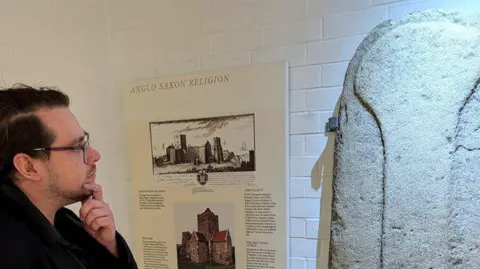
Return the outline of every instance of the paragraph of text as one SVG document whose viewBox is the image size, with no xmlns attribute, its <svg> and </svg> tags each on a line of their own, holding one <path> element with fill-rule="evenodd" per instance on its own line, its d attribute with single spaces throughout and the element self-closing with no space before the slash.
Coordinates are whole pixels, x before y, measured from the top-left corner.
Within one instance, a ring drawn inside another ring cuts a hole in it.
<svg viewBox="0 0 480 269">
<path fill-rule="evenodd" d="M 244 194 L 245 208 L 245 218 L 246 230 L 247 236 L 251 234 L 273 234 L 276 230 L 276 224 L 275 219 L 276 215 L 271 211 L 275 208 L 276 204 L 273 200 L 270 193 L 264 193 L 262 189 L 247 189 Z"/>
<path fill-rule="evenodd" d="M 155 269 L 159 268 L 164 269 L 169 269 L 167 262 L 168 253 L 167 249 L 166 242 L 162 241 L 157 241 L 149 237 L 142 237 L 143 244 L 144 262 L 145 269 Z"/>
<path fill-rule="evenodd" d="M 162 209 L 164 206 L 164 197 L 163 195 L 164 191 L 160 190 L 144 190 L 139 192 L 139 201 L 140 209 Z"/>
</svg>

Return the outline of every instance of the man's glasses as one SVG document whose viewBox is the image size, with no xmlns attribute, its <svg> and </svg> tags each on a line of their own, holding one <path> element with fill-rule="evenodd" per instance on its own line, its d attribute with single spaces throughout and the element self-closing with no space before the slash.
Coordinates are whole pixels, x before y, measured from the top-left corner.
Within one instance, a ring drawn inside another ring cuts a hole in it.
<svg viewBox="0 0 480 269">
<path fill-rule="evenodd" d="M 74 146 L 54 147 L 35 148 L 33 151 L 75 151 L 82 150 L 83 154 L 83 160 L 86 165 L 87 163 L 87 156 L 88 158 L 87 152 L 89 145 L 89 133 L 86 132 L 84 137 L 84 141 L 82 145 Z"/>
</svg>

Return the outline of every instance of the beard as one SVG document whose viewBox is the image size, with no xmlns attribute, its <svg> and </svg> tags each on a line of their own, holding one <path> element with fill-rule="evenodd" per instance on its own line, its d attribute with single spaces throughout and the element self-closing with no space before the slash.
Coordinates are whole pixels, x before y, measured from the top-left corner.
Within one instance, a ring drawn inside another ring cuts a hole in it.
<svg viewBox="0 0 480 269">
<path fill-rule="evenodd" d="M 84 190 L 82 184 L 78 189 L 74 190 L 66 190 L 61 187 L 59 175 L 53 171 L 51 171 L 48 183 L 48 188 L 49 198 L 53 200 L 58 205 L 63 207 L 64 206 L 72 204 L 83 201 L 87 199 L 92 195 L 91 191 Z"/>
</svg>

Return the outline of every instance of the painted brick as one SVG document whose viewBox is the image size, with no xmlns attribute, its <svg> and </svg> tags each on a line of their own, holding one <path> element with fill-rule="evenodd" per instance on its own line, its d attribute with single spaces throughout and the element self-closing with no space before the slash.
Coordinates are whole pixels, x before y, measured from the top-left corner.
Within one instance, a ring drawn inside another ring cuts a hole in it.
<svg viewBox="0 0 480 269">
<path fill-rule="evenodd" d="M 304 19 L 282 23 L 274 24 L 265 26 L 264 31 L 264 46 L 273 46 L 318 40 L 322 38 L 322 17 L 315 17 L 313 18 Z"/>
<path fill-rule="evenodd" d="M 4 79 L 3 71 L 0 67 L 0 87 L 2 87 L 3 88 L 8 86 Z"/>
<path fill-rule="evenodd" d="M 387 19 L 387 8 L 383 6 L 375 7 L 375 8 L 352 12 L 347 13 L 329 14 L 324 16 L 324 38 L 336 38 L 369 33 L 373 28 L 383 21 Z"/>
<path fill-rule="evenodd" d="M 213 9 L 217 11 L 224 11 L 224 12 L 232 9 L 236 7 L 247 6 L 252 6 L 253 1 L 247 0 L 211 0 L 207 1 L 209 2 L 208 6 L 212 9 Z"/>
<path fill-rule="evenodd" d="M 305 92 L 303 91 L 290 91 L 290 112 L 294 112 L 303 111 L 305 110 Z"/>
<path fill-rule="evenodd" d="M 204 33 L 200 33 L 200 27 L 198 22 L 194 22 L 188 23 L 171 21 L 167 21 L 161 24 L 162 26 L 157 29 L 156 27 L 152 27 L 151 32 L 151 38 L 155 45 L 163 45 L 167 47 L 177 48 L 183 48 L 187 47 L 193 52 L 200 51 L 204 52 L 205 51 L 210 52 L 210 37 Z M 168 26 L 176 23 L 180 24 L 178 31 L 172 31 Z M 141 42 L 141 40 L 137 40 L 137 42 Z"/>
<path fill-rule="evenodd" d="M 289 193 L 290 198 L 301 198 L 305 197 L 305 183 L 306 179 L 304 178 L 297 178 L 293 177 L 291 178 L 290 179 L 290 189 Z"/>
<path fill-rule="evenodd" d="M 207 56 L 206 58 L 200 60 L 200 68 L 203 70 L 210 70 L 224 68 L 237 67 L 242 66 L 246 66 L 251 64 L 251 57 L 250 53 L 246 52 L 238 52 L 240 53 L 220 54 Z"/>
<path fill-rule="evenodd" d="M 304 178 L 296 178 L 292 177 L 294 178 L 290 178 L 290 185 L 289 194 L 290 198 L 301 198 L 305 197 L 305 185 L 306 179 Z"/>
<path fill-rule="evenodd" d="M 305 137 L 301 135 L 297 136 L 297 135 L 293 136 L 290 136 L 290 156 L 293 157 L 300 157 L 304 155 L 305 155 L 305 150 L 304 152 L 305 146 Z"/>
<path fill-rule="evenodd" d="M 328 141 L 328 137 L 323 134 L 318 134 L 320 135 L 306 135 L 305 138 L 305 153 L 303 154 L 307 155 L 320 156 L 325 148 L 325 145 L 326 147 Z"/>
<path fill-rule="evenodd" d="M 290 67 L 300 66 L 301 65 L 305 65 L 306 61 L 306 46 L 303 44 L 294 44 L 296 45 L 291 45 L 265 48 L 252 53 L 252 64 L 270 62 L 284 60 L 288 61 Z"/>
<path fill-rule="evenodd" d="M 129 29 L 113 31 L 110 32 L 110 48 L 115 50 L 119 50 L 119 54 L 135 53 L 139 50 L 146 50 L 153 51 L 154 41 L 154 37 L 152 33 L 151 29 L 145 28 L 135 28 L 133 29 Z M 141 40 L 141 42 L 138 41 Z"/>
<path fill-rule="evenodd" d="M 187 0 L 165 1 L 140 0 L 134 2 L 127 0 L 107 0 L 107 17 L 110 30 L 118 30 L 134 28 L 146 28 L 150 27 L 156 30 L 155 32 L 164 37 L 169 34 L 179 34 L 189 32 L 191 35 L 191 29 L 201 30 L 200 18 L 205 17 L 208 9 L 208 4 L 209 0 L 199 0 L 193 1 Z M 172 32 L 172 25 L 176 26 Z"/>
<path fill-rule="evenodd" d="M 320 87 L 321 83 L 321 77 L 322 77 L 321 73 L 322 69 L 318 64 L 317 66 L 307 66 L 294 68 L 290 69 L 290 89 L 293 90 L 299 89 L 310 88 Z"/>
<path fill-rule="evenodd" d="M 153 51 L 154 59 L 155 64 L 163 63 L 166 62 L 167 59 L 166 54 L 166 50 L 164 46 L 155 46 Z"/>
<path fill-rule="evenodd" d="M 104 1 L 92 0 L 77 1 L 75 0 L 50 0 L 50 7 L 55 17 L 55 21 L 57 22 L 61 21 L 61 23 L 56 23 L 52 26 L 62 32 L 74 31 L 79 27 L 105 26 L 106 18 L 105 19 L 106 8 Z M 103 38 L 105 38 L 107 28 L 104 28 Z"/>
<path fill-rule="evenodd" d="M 306 17 L 307 13 L 307 0 L 265 0 L 261 1 L 252 1 L 252 8 L 255 20 L 259 24 L 266 24 L 300 19 Z"/>
<path fill-rule="evenodd" d="M 327 87 L 338 86 L 342 86 L 344 83 L 345 76 L 348 66 L 348 62 L 338 62 L 340 63 L 327 64 L 322 66 L 322 86 Z"/>
<path fill-rule="evenodd" d="M 342 87 L 336 87 L 332 88 L 323 88 L 305 91 L 305 109 L 309 111 L 324 110 L 334 110 L 337 103 L 342 92 Z M 344 64 L 337 68 L 342 69 L 339 74 L 345 74 L 342 68 L 346 68 Z M 324 72 L 328 72 L 331 66 L 327 66 Z M 325 78 L 327 84 L 331 78 Z M 335 73 L 335 70 L 331 71 Z M 340 83 L 344 83 L 341 80 Z"/>
<path fill-rule="evenodd" d="M 464 6 L 463 1 L 439 0 L 428 0 L 430 1 L 415 2 L 402 4 L 398 5 L 394 5 L 389 8 L 389 12 L 388 17 L 390 19 L 396 19 L 405 15 L 412 12 L 433 8 L 452 9 L 463 8 Z"/>
<path fill-rule="evenodd" d="M 43 65 L 57 65 L 61 63 L 65 65 L 65 62 L 62 63 L 62 58 L 58 56 L 59 50 L 64 51 L 68 48 L 63 48 L 58 44 L 54 42 L 53 38 L 51 39 L 46 38 L 37 40 L 33 43 L 31 42 L 15 41 L 14 43 L 8 44 L 14 51 L 14 58 L 10 66 L 6 70 L 13 68 L 22 68 L 22 66 L 27 69 L 33 68 L 38 68 Z M 8 39 L 7 42 L 10 42 L 14 40 Z M 58 67 L 51 66 L 56 70 Z M 28 62 L 28 67 L 24 64 Z M 32 67 L 37 64 L 39 66 Z M 50 77 L 55 75 L 53 73 Z M 13 31 L 15 29 L 10 29 Z M 34 29 L 31 30 L 35 31 Z"/>
<path fill-rule="evenodd" d="M 333 1 L 325 0 L 316 0 L 314 1 L 309 1 L 308 12 L 309 15 L 313 16 L 327 14 L 352 11 L 357 10 L 364 9 L 372 5 L 372 0 L 337 0 Z"/>
<path fill-rule="evenodd" d="M 319 219 L 320 217 L 320 199 L 314 198 L 293 198 L 291 199 L 290 200 L 290 217 L 303 218 L 315 218 Z"/>
<path fill-rule="evenodd" d="M 164 46 L 165 48 L 166 61 L 184 61 L 200 59 L 209 53 L 210 47 L 210 38 L 207 36 L 198 36 L 196 37 L 191 37 L 188 41 L 180 39 Z M 191 43 L 195 43 L 195 46 L 191 47 Z"/>
<path fill-rule="evenodd" d="M 323 133 L 325 130 L 325 125 L 328 120 L 331 116 L 331 112 L 315 112 L 311 113 L 305 112 L 300 113 L 290 113 L 290 134 L 308 134 Z"/>
<path fill-rule="evenodd" d="M 105 32 L 103 28 L 89 25 L 90 24 L 85 24 L 85 26 L 79 25 L 71 29 L 62 29 L 63 32 L 57 32 L 55 38 L 55 42 L 59 47 L 57 50 L 57 57 L 61 57 L 63 60 L 76 62 L 84 64 L 89 64 L 97 66 L 101 65 L 106 66 L 108 59 L 107 51 L 105 48 Z"/>
<path fill-rule="evenodd" d="M 314 157 L 291 157 L 290 160 L 290 172 L 291 172 L 290 176 L 297 177 L 307 177 L 311 176 L 311 170 L 316 162 L 318 158 Z"/>
<path fill-rule="evenodd" d="M 119 59 L 114 61 L 112 60 L 109 62 L 112 64 L 116 63 L 117 65 L 115 69 L 111 71 L 111 75 L 117 86 L 120 87 L 125 83 L 135 79 L 151 78 L 156 75 L 155 71 L 156 69 L 154 64 L 148 64 L 145 62 L 135 61 L 129 62 L 127 59 L 123 60 Z"/>
<path fill-rule="evenodd" d="M 49 42 L 53 41 L 53 32 L 52 23 L 56 22 L 54 18 L 52 10 L 50 8 L 49 0 L 38 0 L 36 1 L 2 1 L 0 11 L 0 29 L 2 29 L 2 39 L 7 43 L 14 44 L 32 44 L 32 41 L 43 43 L 49 41 Z M 30 58 L 27 62 L 33 62 Z M 21 15 L 19 15 L 19 11 L 21 11 Z"/>
<path fill-rule="evenodd" d="M 347 37 L 345 38 L 333 39 L 315 42 L 307 44 L 307 64 L 311 64 L 328 63 L 342 61 L 350 61 L 359 45 L 364 39 L 365 35 L 359 35 L 355 36 Z"/>
<path fill-rule="evenodd" d="M 242 51 L 249 50 L 254 50 L 260 48 L 262 43 L 262 32 L 260 28 L 248 27 L 226 32 L 216 33 L 211 36 L 211 53 L 222 53 Z"/>
<path fill-rule="evenodd" d="M 55 78 L 56 74 L 53 74 L 53 69 L 42 69 L 42 66 L 38 64 L 31 64 L 22 68 L 18 66 L 15 66 L 3 69 L 3 79 L 8 86 L 12 86 L 12 84 L 19 82 L 28 84 L 39 85 L 50 85 L 52 81 L 56 81 L 58 85 L 58 79 Z"/>
<path fill-rule="evenodd" d="M 290 261 L 290 269 L 306 269 L 306 259 L 302 258 L 291 258 Z"/>
<path fill-rule="evenodd" d="M 209 41 L 209 37 L 201 32 L 201 19 L 204 17 L 203 12 L 209 7 L 205 4 L 208 0 L 191 1 L 189 0 L 163 1 L 141 0 L 144 1 L 152 1 L 152 8 L 156 8 L 155 15 L 150 19 L 151 21 L 146 28 L 150 28 L 152 33 L 151 34 L 155 42 L 155 45 L 164 45 L 167 47 L 188 47 L 193 51 L 197 51 L 205 47 L 202 39 Z"/>
<path fill-rule="evenodd" d="M 383 4 L 388 3 L 401 2 L 405 2 L 405 0 L 374 0 L 374 4 Z"/>
<path fill-rule="evenodd" d="M 132 79 L 137 79 L 154 76 L 155 74 L 155 56 L 153 43 L 153 39 L 148 29 L 139 28 L 135 29 L 129 29 L 110 32 L 111 37 L 109 49 L 109 64 L 114 67 L 111 71 L 112 73 L 113 79 L 116 83 L 128 81 Z M 138 40 L 142 40 L 142 42 L 138 42 Z"/>
<path fill-rule="evenodd" d="M 107 0 L 107 13 L 109 24 L 110 30 L 118 30 L 146 26 L 152 22 L 152 18 L 157 15 L 158 11 L 161 10 L 154 6 L 145 5 L 145 1 L 112 0 Z"/>
<path fill-rule="evenodd" d="M 290 115 L 290 134 L 300 134 L 317 133 L 321 132 L 323 127 L 320 121 L 320 113 L 296 113 Z"/>
<path fill-rule="evenodd" d="M 325 267 L 319 266 L 321 267 L 317 267 L 317 263 L 321 262 L 316 259 L 307 259 L 306 261 L 307 265 L 306 268 L 309 269 L 327 269 L 326 265 Z"/>
<path fill-rule="evenodd" d="M 311 239 L 318 239 L 319 237 L 319 230 L 320 224 L 319 220 L 313 220 L 307 219 L 306 222 L 306 238 Z"/>
<path fill-rule="evenodd" d="M 2 88 L 11 87 L 14 82 L 8 79 L 4 73 L 4 70 L 0 68 L 0 87 Z M 303 194 L 302 198 L 304 196 Z"/>
<path fill-rule="evenodd" d="M 207 33 L 212 33 L 229 30 L 250 25 L 253 20 L 253 14 L 251 5 L 247 4 L 240 5 L 232 1 L 213 0 L 211 4 L 211 8 L 207 12 L 206 16 L 202 21 L 202 30 Z"/>
<path fill-rule="evenodd" d="M 316 258 L 317 248 L 317 240 L 306 239 L 292 238 L 290 241 L 291 256 L 294 257 Z"/>
<path fill-rule="evenodd" d="M 10 66 L 15 62 L 15 58 L 14 49 L 12 46 L 6 45 L 0 45 L 0 67 L 6 67 Z"/>
<path fill-rule="evenodd" d="M 155 65 L 155 75 L 158 76 L 162 76 L 173 75 L 189 73 L 198 71 L 200 70 L 199 66 L 199 62 L 196 60 L 188 60 L 186 61 L 181 61 L 169 62 L 159 63 Z"/>
<path fill-rule="evenodd" d="M 315 186 L 312 185 L 312 180 L 310 179 L 306 180 L 305 181 L 305 195 L 303 195 L 307 198 L 322 198 L 322 188 L 315 189 Z"/>
<path fill-rule="evenodd" d="M 306 236 L 306 224 L 305 219 L 301 218 L 290 218 L 290 237 L 293 238 L 305 238 Z"/>
</svg>

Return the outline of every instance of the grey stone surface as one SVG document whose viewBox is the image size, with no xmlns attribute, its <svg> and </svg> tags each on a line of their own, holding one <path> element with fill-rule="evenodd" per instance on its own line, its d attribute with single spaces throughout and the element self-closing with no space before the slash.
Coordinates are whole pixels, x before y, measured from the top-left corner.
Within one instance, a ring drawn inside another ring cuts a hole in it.
<svg viewBox="0 0 480 269">
<path fill-rule="evenodd" d="M 396 21 L 386 21 L 374 29 L 360 45 L 348 68 L 340 105 L 340 128 L 336 140 L 331 232 L 330 267 L 337 269 L 416 268 L 435 269 L 480 268 L 480 95 L 479 91 L 480 71 L 480 14 L 451 11 L 430 10 L 408 15 Z"/>
</svg>

